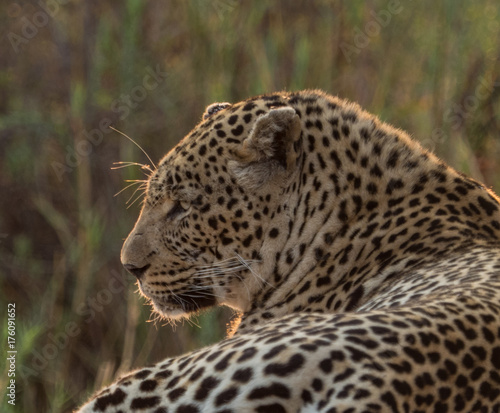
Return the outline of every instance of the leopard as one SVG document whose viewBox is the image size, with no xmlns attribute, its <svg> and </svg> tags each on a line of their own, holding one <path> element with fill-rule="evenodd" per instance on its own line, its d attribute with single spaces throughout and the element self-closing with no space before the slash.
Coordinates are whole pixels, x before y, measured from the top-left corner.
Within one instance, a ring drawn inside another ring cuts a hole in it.
<svg viewBox="0 0 500 413">
<path fill-rule="evenodd" d="M 223 413 L 308 412 L 344 413 L 415 412 L 500 412 L 500 199 L 485 185 L 453 169 L 403 131 L 379 120 L 356 104 L 318 90 L 264 94 L 238 103 L 214 103 L 206 109 L 199 124 L 163 158 L 149 178 L 141 214 L 122 248 L 121 262 L 135 276 L 140 290 L 158 314 L 168 320 L 180 320 L 209 307 L 225 304 L 240 314 L 239 322 L 225 339 L 207 347 L 130 372 L 91 398 L 79 412 Z"/>
</svg>

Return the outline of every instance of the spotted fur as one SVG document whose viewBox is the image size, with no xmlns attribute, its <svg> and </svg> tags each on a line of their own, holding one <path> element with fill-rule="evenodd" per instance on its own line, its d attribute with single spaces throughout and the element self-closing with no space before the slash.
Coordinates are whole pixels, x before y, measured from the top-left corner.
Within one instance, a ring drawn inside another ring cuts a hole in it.
<svg viewBox="0 0 500 413">
<path fill-rule="evenodd" d="M 80 412 L 154 412 L 158 413 L 241 412 L 500 412 L 500 200 L 483 185 L 459 173 L 423 149 L 403 132 L 383 123 L 354 104 L 316 91 L 263 95 L 235 104 L 211 104 L 201 123 L 166 156 L 150 178 L 143 210 L 122 251 L 122 263 L 137 276 L 141 291 L 151 301 L 156 311 L 168 318 L 184 317 L 203 308 L 224 303 L 243 314 L 235 335 L 217 344 L 131 373 L 92 398 Z"/>
</svg>

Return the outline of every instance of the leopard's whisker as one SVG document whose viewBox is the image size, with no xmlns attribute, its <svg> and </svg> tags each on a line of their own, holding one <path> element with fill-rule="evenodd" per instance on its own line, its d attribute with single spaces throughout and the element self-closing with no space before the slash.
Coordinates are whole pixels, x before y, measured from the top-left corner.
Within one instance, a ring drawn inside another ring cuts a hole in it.
<svg viewBox="0 0 500 413">
<path fill-rule="evenodd" d="M 196 292 L 195 290 L 193 295 L 193 293 L 183 293 L 183 296 L 193 298 L 201 298 L 213 296 L 216 297 L 215 295 L 211 294 L 196 294 Z"/>
<path fill-rule="evenodd" d="M 229 274 L 243 270 L 247 269 L 247 267 L 243 265 L 238 265 L 240 266 L 229 267 L 231 268 L 225 268 L 222 270 L 217 270 L 211 271 L 209 270 L 205 270 L 201 272 L 196 272 L 192 275 L 198 278 L 206 278 L 212 276 L 216 276 L 221 277 L 227 274 Z"/>
<path fill-rule="evenodd" d="M 142 198 L 144 199 L 140 202 L 143 203 L 145 201 L 144 194 L 139 194 L 129 205 L 127 201 L 128 206 L 127 204 L 127 209 L 129 208 L 136 202 L 140 199 Z"/>
<path fill-rule="evenodd" d="M 139 182 L 146 183 L 149 181 L 147 180 L 131 179 L 127 179 L 129 180 L 125 180 L 125 182 Z"/>
<path fill-rule="evenodd" d="M 114 195 L 115 197 L 117 196 L 129 188 L 140 183 L 141 185 L 139 187 L 140 189 L 142 185 L 144 185 L 143 181 L 133 181 L 133 182 L 126 186 Z M 128 182 L 132 182 L 130 181 L 125 181 Z"/>
<path fill-rule="evenodd" d="M 115 128 L 111 126 L 110 127 L 111 129 L 117 132 L 128 139 L 133 143 L 144 153 L 155 169 L 157 169 L 156 165 L 155 164 L 145 150 L 136 142 L 130 137 L 124 133 Z"/>
<path fill-rule="evenodd" d="M 235 268 L 241 269 L 242 268 L 246 268 L 244 265 L 240 264 L 235 264 L 233 265 L 228 267 L 210 268 L 205 269 L 203 270 L 197 271 L 196 270 L 194 274 L 198 275 L 203 274 L 215 272 L 214 273 L 222 274 Z"/>
<path fill-rule="evenodd" d="M 124 168 L 132 166 L 139 166 L 140 168 L 149 172 L 149 174 L 144 173 L 146 176 L 150 176 L 150 174 L 154 173 L 154 169 L 153 171 L 150 166 L 146 164 L 142 164 L 137 162 L 125 161 L 127 162 L 120 161 L 118 162 L 113 162 L 113 165 L 119 165 L 117 166 L 112 167 L 109 169 L 115 170 Z"/>
<path fill-rule="evenodd" d="M 276 287 L 272 285 L 268 282 L 269 281 L 264 280 L 262 276 L 261 276 L 255 271 L 251 268 L 250 264 L 246 261 L 238 254 L 237 255 L 237 256 L 240 261 L 251 273 L 256 278 L 261 281 L 262 281 L 263 284 L 266 284 L 274 289 Z"/>
<path fill-rule="evenodd" d="M 184 319 L 191 325 L 191 326 L 201 328 L 201 326 L 192 318 L 196 317 L 193 315 L 192 317 Z"/>
<path fill-rule="evenodd" d="M 144 192 L 146 188 L 146 186 L 147 185 L 143 184 L 137 187 L 127 201 L 126 203 L 127 205 L 130 201 L 135 195 L 138 191 L 142 191 L 142 194 L 139 196 L 145 196 L 145 194 Z"/>
<path fill-rule="evenodd" d="M 228 264 L 229 261 L 232 266 L 233 264 L 238 265 L 242 264 L 242 262 L 243 258 L 238 258 L 239 256 L 238 257 L 234 257 L 208 265 L 198 266 L 195 268 L 201 269 L 219 267 L 223 267 L 230 264 Z M 248 264 L 249 264 L 261 262 L 260 260 L 243 260 Z"/>
<path fill-rule="evenodd" d="M 199 268 L 209 268 L 217 266 L 222 266 L 227 265 L 228 262 L 238 262 L 238 261 L 237 257 L 232 257 L 220 261 L 214 262 L 214 263 L 196 267 Z"/>
<path fill-rule="evenodd" d="M 238 263 L 234 262 L 229 265 L 225 266 L 205 267 L 207 268 L 200 269 L 195 271 L 195 274 L 202 274 L 204 273 L 213 271 L 222 273 L 223 272 L 227 270 L 229 270 L 236 267 L 240 268 L 245 266 L 240 263 Z"/>
</svg>

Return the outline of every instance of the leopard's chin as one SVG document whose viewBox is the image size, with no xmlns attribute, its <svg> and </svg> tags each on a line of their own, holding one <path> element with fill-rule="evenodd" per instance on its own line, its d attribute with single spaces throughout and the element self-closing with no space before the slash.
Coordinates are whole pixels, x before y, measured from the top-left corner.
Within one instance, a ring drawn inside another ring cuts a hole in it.
<svg viewBox="0 0 500 413">
<path fill-rule="evenodd" d="M 158 314 L 163 318 L 171 320 L 178 320 L 187 318 L 192 314 L 186 312 L 182 307 L 178 305 L 176 306 L 169 304 L 164 303 L 163 300 L 159 300 L 151 299 L 151 303 L 153 307 L 153 311 Z"/>
</svg>

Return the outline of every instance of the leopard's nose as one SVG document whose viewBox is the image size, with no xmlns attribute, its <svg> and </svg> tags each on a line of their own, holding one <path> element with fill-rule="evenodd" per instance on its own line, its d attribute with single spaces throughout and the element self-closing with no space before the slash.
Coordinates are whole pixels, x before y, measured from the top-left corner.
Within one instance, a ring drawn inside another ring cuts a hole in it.
<svg viewBox="0 0 500 413">
<path fill-rule="evenodd" d="M 123 264 L 124 268 L 132 274 L 139 280 L 140 280 L 146 271 L 150 266 L 150 264 L 148 264 L 142 267 L 136 267 L 135 265 L 131 264 Z"/>
</svg>

